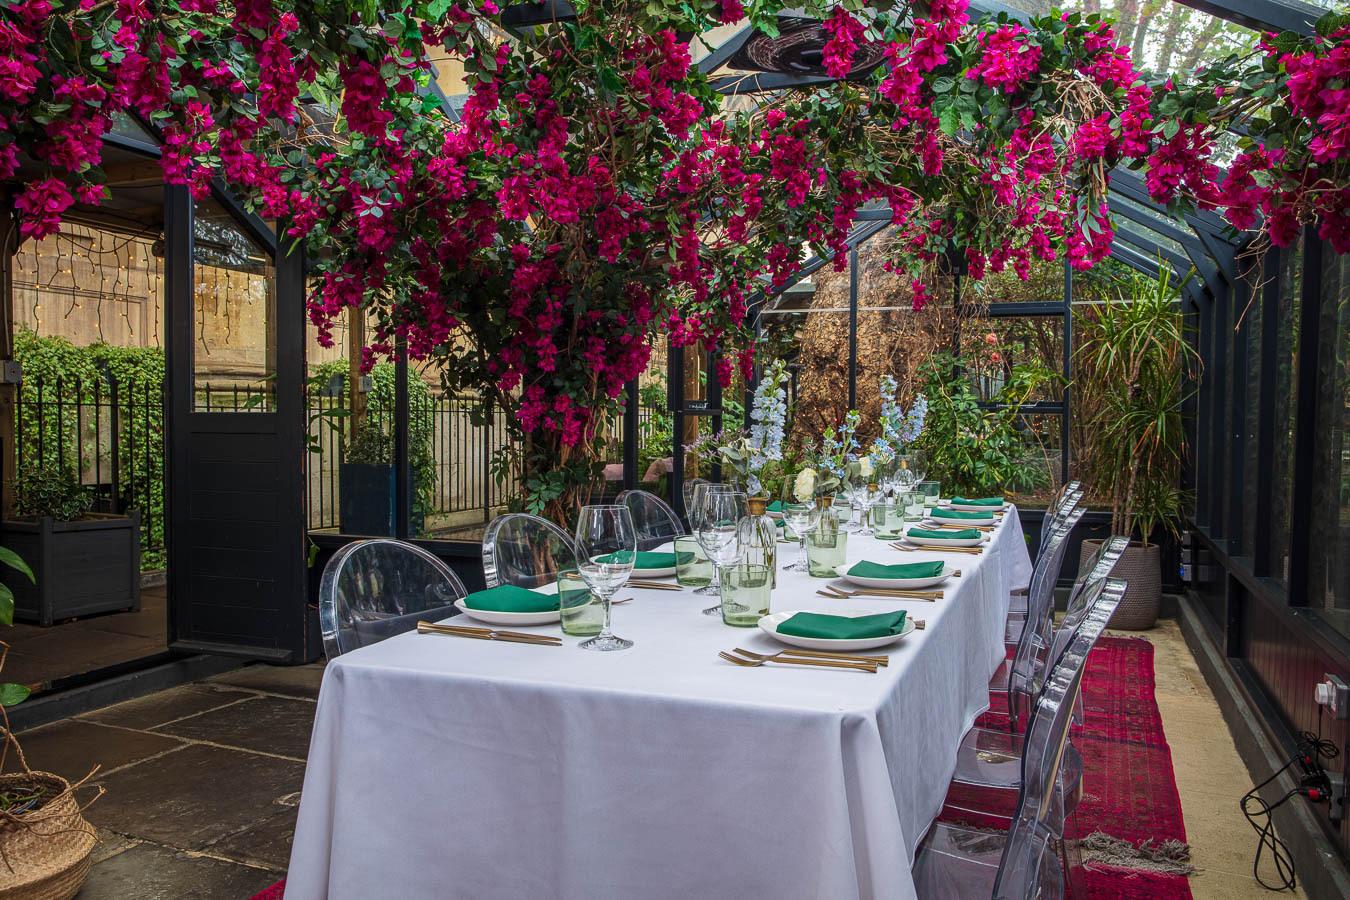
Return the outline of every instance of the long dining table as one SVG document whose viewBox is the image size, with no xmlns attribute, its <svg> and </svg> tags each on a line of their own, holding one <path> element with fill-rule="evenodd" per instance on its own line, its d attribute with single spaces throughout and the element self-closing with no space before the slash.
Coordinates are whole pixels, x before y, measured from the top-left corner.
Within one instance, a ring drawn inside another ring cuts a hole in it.
<svg viewBox="0 0 1350 900">
<path fill-rule="evenodd" d="M 1010 505 L 979 556 L 936 551 L 902 552 L 871 536 L 850 535 L 847 559 L 892 563 L 944 559 L 960 570 L 937 600 L 829 599 L 816 593 L 827 580 L 783 571 L 771 598 L 773 611 L 905 611 L 926 625 L 885 650 L 890 664 L 875 673 L 788 666 L 741 668 L 719 658 L 718 651 L 739 647 L 766 653 L 782 648 L 758 629 L 732 628 L 700 612 L 712 598 L 683 592 L 625 588 L 613 613 L 615 633 L 635 641 L 631 650 L 603 653 L 583 651 L 567 636 L 562 647 L 471 640 L 412 631 L 343 655 L 327 664 L 319 698 L 286 888 L 288 900 L 331 898 L 681 898 L 908 898 L 916 894 L 911 869 L 918 844 L 943 802 L 961 738 L 988 703 L 988 680 L 1005 655 L 1003 639 L 1010 590 L 1028 583 L 1031 565 L 1016 508 Z M 520 630 L 559 635 L 557 625 Z"/>
</svg>

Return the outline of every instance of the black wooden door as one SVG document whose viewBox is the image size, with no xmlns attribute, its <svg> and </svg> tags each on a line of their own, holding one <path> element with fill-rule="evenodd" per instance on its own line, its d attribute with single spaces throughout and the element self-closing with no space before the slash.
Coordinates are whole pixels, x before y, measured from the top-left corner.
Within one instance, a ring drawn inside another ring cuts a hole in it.
<svg viewBox="0 0 1350 900">
<path fill-rule="evenodd" d="M 221 198 L 194 202 L 181 187 L 166 188 L 166 246 L 169 392 L 168 529 L 169 632 L 173 649 L 243 656 L 277 662 L 301 662 L 313 657 L 306 645 L 305 458 L 303 263 L 298 253 L 278 254 L 270 231 Z"/>
</svg>

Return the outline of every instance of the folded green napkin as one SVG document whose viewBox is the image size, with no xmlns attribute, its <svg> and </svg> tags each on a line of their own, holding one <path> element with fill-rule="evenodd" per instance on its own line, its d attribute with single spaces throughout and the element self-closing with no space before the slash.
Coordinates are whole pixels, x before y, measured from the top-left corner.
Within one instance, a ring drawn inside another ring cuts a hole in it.
<svg viewBox="0 0 1350 900">
<path fill-rule="evenodd" d="M 634 567 L 637 570 L 644 570 L 670 568 L 677 566 L 676 552 L 671 551 L 661 552 L 655 551 L 637 551 Z M 600 557 L 598 561 L 604 563 L 619 561 L 620 553 Z M 684 561 L 688 563 L 693 557 L 693 553 L 686 553 Z"/>
<path fill-rule="evenodd" d="M 979 538 L 981 534 L 978 530 L 974 529 L 933 530 L 917 528 L 911 528 L 906 533 L 908 537 L 928 539 L 963 540 Z"/>
<path fill-rule="evenodd" d="M 588 588 L 564 590 L 559 595 L 561 609 L 569 609 L 580 606 L 584 606 L 589 602 L 591 594 Z"/>
<path fill-rule="evenodd" d="M 497 612 L 518 613 L 538 613 L 558 610 L 559 597 L 529 590 L 515 585 L 503 584 L 496 587 L 472 593 L 465 598 L 465 605 L 472 609 Z"/>
<path fill-rule="evenodd" d="M 767 511 L 774 514 L 775 512 L 782 513 L 783 505 L 781 501 L 775 501 L 767 505 Z"/>
<path fill-rule="evenodd" d="M 778 625 L 777 631 L 782 634 L 808 638 L 847 640 L 862 639 L 900 634 L 904 631 L 906 612 L 899 611 L 856 617 L 851 617 L 805 612 L 798 612 Z"/>
<path fill-rule="evenodd" d="M 941 561 L 899 564 L 881 564 L 865 560 L 857 563 L 848 569 L 848 574 L 858 577 L 881 579 L 909 579 L 935 577 L 942 573 L 945 563 Z"/>
<path fill-rule="evenodd" d="M 994 497 L 970 499 L 959 497 L 954 497 L 950 500 L 952 504 L 961 505 L 986 506 L 995 507 L 1002 507 L 1005 500 L 1001 497 Z"/>
<path fill-rule="evenodd" d="M 950 509 L 937 509 L 932 511 L 932 515 L 947 519 L 981 520 L 989 518 L 989 513 L 985 511 L 966 511 Z"/>
</svg>

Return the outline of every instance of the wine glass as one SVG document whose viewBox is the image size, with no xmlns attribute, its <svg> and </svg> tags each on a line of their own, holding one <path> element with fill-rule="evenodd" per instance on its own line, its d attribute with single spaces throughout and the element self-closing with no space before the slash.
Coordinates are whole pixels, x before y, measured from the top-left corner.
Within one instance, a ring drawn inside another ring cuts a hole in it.
<svg viewBox="0 0 1350 900">
<path fill-rule="evenodd" d="M 730 484 L 702 481 L 694 486 L 691 496 L 691 501 L 688 510 L 689 524 L 692 533 L 697 537 L 705 498 L 712 492 L 734 490 Z M 720 591 L 716 566 L 714 566 L 714 577 L 709 585 L 696 589 L 693 593 L 697 595 L 719 595 Z"/>
<path fill-rule="evenodd" d="M 714 582 L 718 588 L 720 603 L 702 611 L 706 615 L 723 615 L 720 600 L 722 570 L 737 563 L 743 551 L 737 535 L 739 521 L 746 515 L 746 493 L 721 490 L 705 492 L 699 515 L 699 523 L 695 535 L 714 567 Z"/>
<path fill-rule="evenodd" d="M 849 466 L 844 479 L 844 494 L 850 505 L 850 519 L 843 529 L 847 532 L 855 532 L 861 530 L 863 526 L 859 523 L 855 523 L 854 518 L 866 503 L 869 478 L 863 475 L 859 464 L 855 462 Z"/>
<path fill-rule="evenodd" d="M 782 511 L 785 524 L 791 529 L 798 539 L 798 553 L 797 560 L 791 564 L 784 566 L 784 571 L 806 571 L 807 567 L 805 559 L 806 549 L 806 534 L 819 518 L 819 509 L 814 500 L 814 491 L 809 489 L 804 492 L 805 496 L 797 494 L 795 490 L 796 478 L 785 477 L 781 494 Z"/>
<path fill-rule="evenodd" d="M 614 593 L 628 581 L 636 560 L 637 545 L 636 532 L 628 507 L 621 505 L 588 505 L 581 508 L 576 533 L 577 558 L 580 575 L 590 589 L 601 599 L 603 610 L 603 625 L 599 634 L 579 645 L 582 649 L 601 651 L 623 650 L 631 647 L 633 642 L 616 636 L 611 631 L 611 601 Z"/>
</svg>

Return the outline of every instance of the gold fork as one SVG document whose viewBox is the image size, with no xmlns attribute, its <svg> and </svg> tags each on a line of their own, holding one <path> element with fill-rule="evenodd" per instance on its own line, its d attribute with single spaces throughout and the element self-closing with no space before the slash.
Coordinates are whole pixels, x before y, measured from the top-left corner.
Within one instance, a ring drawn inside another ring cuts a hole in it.
<svg viewBox="0 0 1350 900">
<path fill-rule="evenodd" d="M 749 667 L 760 667 L 769 662 L 790 665 L 801 665 L 876 673 L 878 669 L 876 664 L 868 662 L 851 662 L 802 657 L 778 659 L 746 659 L 720 650 L 718 656 L 738 666 Z"/>
<path fill-rule="evenodd" d="M 562 646 L 561 638 L 548 635 L 496 630 L 466 626 L 454 626 L 422 621 L 417 622 L 417 633 L 457 636 L 477 639 L 554 646 Z"/>
<path fill-rule="evenodd" d="M 635 588 L 660 590 L 679 591 L 684 589 L 677 584 L 667 582 L 653 581 L 642 579 L 630 579 L 626 583 L 627 587 Z"/>
<path fill-rule="evenodd" d="M 763 654 L 737 647 L 733 652 L 754 659 L 771 660 L 778 657 L 788 656 L 793 657 L 810 657 L 844 661 L 857 661 L 870 662 L 882 667 L 887 667 L 890 659 L 886 656 L 873 656 L 858 654 L 835 653 L 797 648 L 787 648 L 772 654 Z"/>
</svg>

